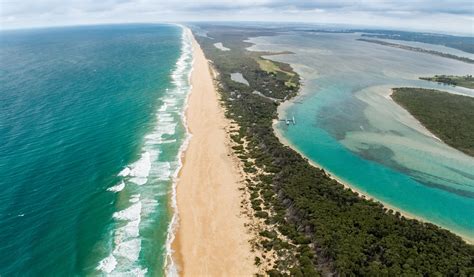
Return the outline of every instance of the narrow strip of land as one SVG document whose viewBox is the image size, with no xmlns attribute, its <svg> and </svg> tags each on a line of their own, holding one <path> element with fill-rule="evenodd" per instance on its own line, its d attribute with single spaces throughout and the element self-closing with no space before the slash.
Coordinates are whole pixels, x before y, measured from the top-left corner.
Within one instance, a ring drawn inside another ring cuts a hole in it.
<svg viewBox="0 0 474 277">
<path fill-rule="evenodd" d="M 444 75 L 436 75 L 432 77 L 420 77 L 421 80 L 425 80 L 435 82 L 437 82 L 441 84 L 464 87 L 465 88 L 474 89 L 474 77 L 471 75 L 462 76 Z"/>
<path fill-rule="evenodd" d="M 187 123 L 192 136 L 188 147 L 185 153 L 183 167 L 180 173 L 177 189 L 177 201 L 179 220 L 179 224 L 173 248 L 180 275 L 185 276 L 250 276 L 257 272 L 249 241 L 250 237 L 244 225 L 246 220 L 240 216 L 241 195 L 239 188 L 241 179 L 228 147 L 228 137 L 224 129 L 227 123 L 220 105 L 206 58 L 197 42 L 193 38 L 194 64 L 191 81 L 192 89 L 189 99 L 187 113 Z"/>
<path fill-rule="evenodd" d="M 365 39 L 361 38 L 356 40 L 387 46 L 406 50 L 417 52 L 425 53 L 433 55 L 442 57 L 456 60 L 467 63 L 472 64 L 474 63 L 474 60 L 471 59 L 466 57 L 462 57 L 447 53 L 431 50 L 405 45 L 393 43 L 388 42 L 379 40 L 371 39 Z"/>
</svg>

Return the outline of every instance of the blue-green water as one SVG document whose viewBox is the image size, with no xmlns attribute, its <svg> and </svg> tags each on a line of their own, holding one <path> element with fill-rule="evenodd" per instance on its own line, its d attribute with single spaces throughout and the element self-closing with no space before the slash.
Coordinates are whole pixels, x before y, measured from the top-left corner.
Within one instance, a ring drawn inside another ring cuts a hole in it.
<svg viewBox="0 0 474 277">
<path fill-rule="evenodd" d="M 292 33 L 273 37 L 264 37 L 251 39 L 256 45 L 250 49 L 277 51 L 289 50 L 296 54 L 273 56 L 267 58 L 290 63 L 303 78 L 303 85 L 301 96 L 280 108 L 280 116 L 295 116 L 298 125 L 277 124 L 276 129 L 285 139 L 303 154 L 330 172 L 359 190 L 385 203 L 411 214 L 450 229 L 466 237 L 474 238 L 474 159 L 446 145 L 435 138 L 407 112 L 391 100 L 389 95 L 392 87 L 409 86 L 433 88 L 473 96 L 474 90 L 450 87 L 419 80 L 418 77 L 439 74 L 474 74 L 474 67 L 468 64 L 439 57 L 358 41 L 358 34 L 306 34 Z"/>
<path fill-rule="evenodd" d="M 115 25 L 10 31 L 0 33 L 0 143 L 0 275 L 29 275 L 42 276 L 97 275 L 108 273 L 140 275 L 159 275 L 163 273 L 167 253 L 166 244 L 172 216 L 170 197 L 173 179 L 180 165 L 179 154 L 187 135 L 182 122 L 182 112 L 189 86 L 188 77 L 191 67 L 192 55 L 188 39 L 180 26 L 162 25 Z"/>
</svg>

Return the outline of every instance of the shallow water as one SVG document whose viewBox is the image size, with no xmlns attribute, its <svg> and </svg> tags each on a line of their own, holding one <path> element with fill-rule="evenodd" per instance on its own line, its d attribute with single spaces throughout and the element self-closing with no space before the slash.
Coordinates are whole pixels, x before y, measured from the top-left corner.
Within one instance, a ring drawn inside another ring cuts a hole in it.
<svg viewBox="0 0 474 277">
<path fill-rule="evenodd" d="M 245 79 L 241 73 L 231 73 L 231 80 L 233 80 L 233 81 L 247 85 L 249 85 L 248 81 Z"/>
<path fill-rule="evenodd" d="M 463 75 L 474 73 L 472 65 L 435 56 L 358 41 L 358 34 L 304 34 L 293 33 L 274 37 L 262 37 L 250 39 L 255 44 L 251 50 L 278 51 L 290 50 L 296 54 L 267 57 L 275 60 L 290 63 L 303 78 L 303 85 L 301 96 L 280 108 L 280 114 L 288 114 L 295 117 L 298 123 L 295 127 L 279 124 L 275 127 L 291 144 L 312 160 L 356 188 L 384 202 L 407 212 L 455 231 L 463 235 L 473 237 L 474 227 L 474 159 L 444 144 L 432 135 L 406 111 L 393 102 L 389 96 L 393 87 L 410 86 L 440 89 L 460 94 L 474 96 L 474 90 L 446 86 L 418 79 L 418 77 L 439 74 Z"/>
<path fill-rule="evenodd" d="M 225 48 L 221 42 L 218 43 L 214 43 L 214 46 L 218 49 L 222 51 L 229 51 L 230 49 L 226 47 Z"/>
<path fill-rule="evenodd" d="M 467 58 L 474 59 L 474 54 L 466 52 L 453 48 L 448 47 L 441 45 L 430 44 L 421 42 L 411 41 L 398 40 L 390 39 L 386 39 L 372 38 L 379 40 L 397 44 L 405 45 L 409 46 L 416 47 L 428 50 L 431 50 L 454 55 L 461 57 L 465 57 Z"/>
<path fill-rule="evenodd" d="M 129 25 L 97 26 L 12 31 L 1 33 L 0 57 L 2 61 L 0 76 L 0 185 L 2 191 L 0 206 L 0 275 L 52 276 L 101 275 L 107 273 L 138 276 L 143 274 L 162 275 L 165 261 L 167 233 L 171 217 L 169 198 L 174 175 L 180 165 L 179 153 L 187 133 L 182 123 L 182 112 L 189 87 L 188 76 L 191 69 L 192 54 L 189 42 L 178 25 Z"/>
</svg>

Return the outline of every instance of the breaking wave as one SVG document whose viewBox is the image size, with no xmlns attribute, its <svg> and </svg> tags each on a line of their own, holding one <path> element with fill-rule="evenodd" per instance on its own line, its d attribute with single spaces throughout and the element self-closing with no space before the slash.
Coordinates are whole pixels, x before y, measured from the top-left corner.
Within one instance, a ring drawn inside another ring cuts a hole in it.
<svg viewBox="0 0 474 277">
<path fill-rule="evenodd" d="M 120 276 L 144 276 L 149 270 L 140 260 L 143 238 L 139 232 L 154 220 L 149 216 L 158 210 L 160 204 L 165 210 L 170 206 L 173 211 L 167 234 L 165 249 L 165 270 L 169 273 L 176 272 L 175 265 L 171 257 L 171 244 L 174 238 L 174 232 L 177 222 L 176 195 L 176 179 L 181 166 L 181 156 L 186 147 L 189 137 L 187 126 L 184 137 L 177 136 L 177 125 L 185 126 L 184 111 L 190 87 L 190 73 L 192 69 L 192 48 L 190 31 L 183 27 L 182 38 L 181 54 L 171 75 L 172 83 L 160 100 L 161 104 L 156 111 L 156 123 L 152 130 L 144 138 L 141 156 L 138 160 L 124 167 L 117 176 L 121 179 L 119 183 L 107 189 L 108 191 L 120 194 L 120 200 L 117 211 L 113 214 L 114 226 L 112 233 L 111 248 L 107 256 L 100 261 L 96 269 L 104 274 Z M 172 157 L 164 156 L 165 146 L 180 144 L 178 153 Z M 158 196 L 169 195 L 171 189 L 170 204 L 160 203 L 154 198 Z"/>
</svg>

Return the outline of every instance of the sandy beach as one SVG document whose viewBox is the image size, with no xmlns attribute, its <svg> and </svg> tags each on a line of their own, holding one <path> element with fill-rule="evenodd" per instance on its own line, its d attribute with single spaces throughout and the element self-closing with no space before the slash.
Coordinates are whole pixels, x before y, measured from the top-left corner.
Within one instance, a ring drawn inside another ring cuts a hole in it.
<svg viewBox="0 0 474 277">
<path fill-rule="evenodd" d="M 174 252 L 173 257 L 178 269 L 178 273 L 183 276 L 251 276 L 257 272 L 249 241 L 250 235 L 245 227 L 246 219 L 241 214 L 241 192 L 239 188 L 242 184 L 237 165 L 234 161 L 229 146 L 229 138 L 224 129 L 228 122 L 224 116 L 213 81 L 208 63 L 200 47 L 193 37 L 193 44 L 194 64 L 191 78 L 192 90 L 189 97 L 186 115 L 188 128 L 192 136 L 183 158 L 184 163 L 179 175 L 177 187 L 177 203 L 179 220 L 176 232 L 176 237 L 172 246 Z"/>
</svg>

